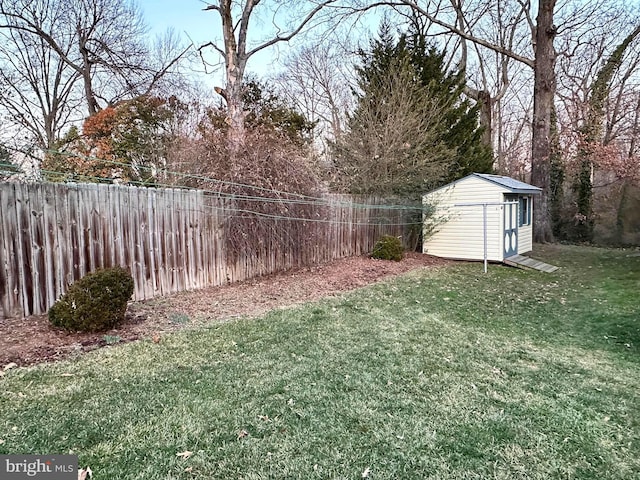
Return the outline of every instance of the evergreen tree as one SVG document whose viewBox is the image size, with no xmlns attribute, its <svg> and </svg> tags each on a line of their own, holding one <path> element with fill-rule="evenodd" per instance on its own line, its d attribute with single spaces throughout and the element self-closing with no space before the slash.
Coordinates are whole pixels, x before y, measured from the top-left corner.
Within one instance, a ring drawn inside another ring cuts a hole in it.
<svg viewBox="0 0 640 480">
<path fill-rule="evenodd" d="M 441 106 L 421 83 L 416 81 L 416 72 L 411 63 L 405 42 L 396 42 L 390 32 L 388 24 L 384 23 L 381 27 L 378 39 L 371 41 L 368 51 L 360 51 L 362 64 L 356 67 L 358 78 L 357 107 L 347 120 L 347 131 L 333 146 L 333 157 L 335 168 L 334 186 L 350 193 L 362 194 L 397 195 L 416 198 L 440 182 L 446 173 L 446 164 L 453 153 L 439 138 L 443 114 Z"/>
<path fill-rule="evenodd" d="M 357 107 L 348 120 L 349 130 L 334 147 L 337 184 L 353 193 L 399 194 L 417 196 L 432 188 L 473 172 L 489 172 L 492 168 L 492 152 L 481 142 L 482 130 L 478 124 L 478 108 L 463 96 L 464 77 L 462 72 L 446 72 L 444 64 L 444 54 L 428 44 L 424 36 L 417 34 L 403 35 L 395 39 L 388 23 L 384 22 L 380 27 L 378 38 L 371 41 L 368 51 L 360 51 L 361 63 L 356 69 L 358 77 Z"/>
<path fill-rule="evenodd" d="M 419 32 L 401 36 L 398 45 L 407 49 L 410 60 L 417 73 L 417 78 L 422 85 L 426 86 L 431 94 L 441 102 L 445 110 L 440 138 L 452 149 L 456 152 L 448 169 L 448 174 L 444 181 L 449 182 L 474 172 L 481 173 L 491 173 L 493 169 L 493 153 L 482 141 L 483 128 L 478 125 L 479 105 L 473 103 L 464 95 L 465 79 L 463 70 L 447 72 L 444 60 L 445 52 L 439 52 L 434 46 L 429 45 L 424 35 Z"/>
</svg>

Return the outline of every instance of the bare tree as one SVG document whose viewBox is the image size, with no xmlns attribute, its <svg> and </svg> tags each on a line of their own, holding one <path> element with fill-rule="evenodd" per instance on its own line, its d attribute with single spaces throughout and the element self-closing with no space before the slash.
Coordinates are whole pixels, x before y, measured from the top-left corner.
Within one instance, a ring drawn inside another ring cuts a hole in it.
<svg viewBox="0 0 640 480">
<path fill-rule="evenodd" d="M 626 230 L 630 230 L 638 223 L 628 221 L 629 216 L 625 214 L 629 207 L 629 200 L 632 183 L 635 180 L 636 189 L 640 184 L 640 145 L 638 141 L 640 137 L 640 94 L 637 93 L 629 99 L 628 105 L 635 107 L 630 109 L 632 114 L 628 120 L 627 127 L 624 131 L 624 135 L 627 147 L 626 156 L 627 164 L 630 168 L 624 169 L 626 175 L 621 176 L 622 183 L 618 202 L 616 208 L 616 225 L 614 237 L 614 241 L 621 244 L 633 242 L 625 240 Z"/>
<path fill-rule="evenodd" d="M 51 148 L 60 135 L 62 130 L 75 115 L 80 116 L 78 108 L 82 98 L 78 96 L 75 88 L 80 78 L 79 74 L 68 66 L 49 46 L 42 38 L 20 29 L 0 29 L 0 105 L 6 112 L 12 124 L 20 125 L 23 135 L 23 141 L 33 142 L 41 148 Z M 53 33 L 58 27 L 55 21 L 59 14 L 55 5 L 48 3 L 35 2 L 32 7 L 43 20 L 42 27 Z M 59 46 L 68 56 L 73 47 L 71 41 Z"/>
<path fill-rule="evenodd" d="M 407 1 L 400 2 L 417 11 L 431 22 L 445 30 L 477 45 L 491 50 L 533 68 L 534 72 L 531 160 L 531 182 L 543 189 L 542 199 L 536 203 L 535 227 L 535 240 L 540 241 L 547 241 L 553 238 L 547 202 L 549 186 L 549 160 L 551 152 L 551 118 L 556 81 L 555 72 L 556 53 L 553 43 L 558 30 L 554 22 L 555 0 L 539 0 L 537 7 L 538 12 L 535 24 L 530 15 L 533 6 L 527 1 L 520 2 L 522 6 L 519 23 L 525 22 L 530 27 L 533 58 L 513 49 L 513 44 L 501 44 L 486 38 L 478 36 L 460 26 L 467 24 L 459 7 L 455 9 L 455 21 L 443 20 L 441 16 L 420 6 L 417 2 Z"/>
<path fill-rule="evenodd" d="M 546 242 L 554 239 L 549 206 L 550 174 L 550 162 L 552 150 L 552 116 L 556 87 L 555 66 L 557 55 L 553 42 L 559 31 L 554 22 L 554 11 L 556 4 L 556 0 L 538 0 L 538 13 L 533 37 L 535 57 L 534 68 L 532 139 L 532 155 L 531 182 L 535 185 L 541 187 L 543 191 L 540 199 L 535 203 L 536 217 L 534 236 L 535 240 Z"/>
<path fill-rule="evenodd" d="M 562 115 L 560 119 L 564 124 L 564 143 L 573 146 L 568 152 L 565 164 L 567 177 L 571 179 L 565 193 L 563 215 L 558 217 L 558 226 L 566 238 L 574 240 L 604 240 L 622 242 L 624 225 L 628 223 L 627 198 L 633 184 L 640 177 L 637 154 L 633 154 L 637 133 L 638 84 L 640 75 L 640 22 L 632 12 L 621 9 L 616 17 L 608 18 L 602 29 L 619 32 L 617 36 L 605 35 L 597 30 L 584 33 L 582 40 L 582 48 L 573 50 L 571 56 L 561 57 L 559 64 L 559 94 Z"/>
<path fill-rule="evenodd" d="M 295 7 L 291 4 L 274 0 L 262 3 L 258 0 L 219 0 L 213 3 L 208 1 L 204 11 L 214 11 L 218 14 L 222 31 L 221 44 L 213 41 L 199 47 L 201 51 L 207 48 L 212 48 L 223 58 L 225 66 L 226 84 L 224 88 L 217 87 L 215 91 L 222 96 L 227 103 L 229 129 L 227 138 L 232 152 L 236 152 L 244 145 L 245 131 L 245 114 L 243 106 L 243 94 L 242 87 L 248 60 L 257 53 L 282 42 L 288 42 L 312 23 L 322 9 L 337 0 L 307 0 L 297 3 Z M 254 14 L 259 4 L 266 15 L 270 10 L 272 30 L 267 38 L 253 43 L 250 35 L 255 27 L 252 22 L 255 18 Z M 288 25 L 282 24 L 277 20 L 285 7 L 295 11 Z"/>
<path fill-rule="evenodd" d="M 465 93 L 479 104 L 480 116 L 480 123 L 484 128 L 483 142 L 493 148 L 494 126 L 494 110 L 509 89 L 510 83 L 510 67 L 514 60 L 501 52 L 490 50 L 468 41 L 465 37 L 457 36 L 456 41 L 450 53 L 452 59 L 459 62 L 458 68 L 466 72 L 468 77 Z M 485 38 L 505 50 L 516 52 L 526 32 L 521 28 L 523 19 L 527 16 L 527 5 L 506 0 L 494 0 L 466 3 L 461 0 L 448 0 L 455 14 L 455 22 L 460 30 L 474 36 Z M 425 31 L 433 25 L 420 16 L 415 10 L 411 10 L 411 22 Z"/>
<path fill-rule="evenodd" d="M 612 79 L 622 64 L 623 57 L 627 49 L 633 41 L 640 33 L 640 24 L 615 48 L 603 66 L 599 69 L 592 86 L 589 100 L 586 120 L 581 130 L 582 135 L 579 152 L 580 169 L 576 191 L 579 212 L 584 219 L 580 224 L 581 235 L 585 240 L 592 241 L 594 220 L 592 216 L 593 204 L 593 170 L 596 160 L 593 146 L 603 140 L 603 126 L 605 118 L 605 103 L 610 94 Z"/>
<path fill-rule="evenodd" d="M 598 14 L 598 21 L 575 26 L 570 35 L 562 36 L 558 46 L 557 77 L 558 81 L 556 101 L 559 141 L 563 159 L 552 167 L 552 178 L 558 177 L 568 188 L 559 185 L 553 199 L 554 221 L 554 230 L 561 239 L 587 240 L 593 235 L 594 229 L 612 215 L 597 215 L 609 201 L 608 197 L 616 195 L 612 178 L 620 179 L 613 171 L 625 170 L 613 165 L 622 159 L 626 147 L 620 144 L 634 111 L 634 96 L 637 89 L 639 57 L 638 43 L 633 41 L 640 33 L 637 11 L 623 4 L 614 5 Z"/>
<path fill-rule="evenodd" d="M 161 65 L 153 65 L 148 62 L 149 47 L 145 40 L 147 30 L 140 11 L 134 4 L 119 0 L 0 0 L 0 29 L 18 31 L 40 39 L 82 80 L 85 103 L 89 115 L 93 115 L 104 106 L 126 96 L 135 96 L 151 93 L 158 83 L 186 53 L 187 49 L 175 53 Z M 41 16 L 46 11 L 50 16 Z"/>
<path fill-rule="evenodd" d="M 335 166 L 337 173 L 333 184 L 350 193 L 389 195 L 417 195 L 440 183 L 446 175 L 453 153 L 439 137 L 442 127 L 442 120 L 446 110 L 437 97 L 432 94 L 426 86 L 416 83 L 414 69 L 404 60 L 398 59 L 384 76 L 371 84 L 360 99 L 358 107 L 349 119 L 349 130 L 336 141 L 335 148 Z"/>
<path fill-rule="evenodd" d="M 344 70 L 351 65 L 346 59 L 347 54 L 340 42 L 323 42 L 313 45 L 306 45 L 285 58 L 282 71 L 275 75 L 273 80 L 282 96 L 299 111 L 303 113 L 309 120 L 319 123 L 320 134 L 333 140 L 337 140 L 344 131 L 345 116 L 353 101 L 350 87 L 353 82 L 352 72 Z"/>
<path fill-rule="evenodd" d="M 533 107 L 530 84 L 530 75 L 525 75 L 532 72 L 526 71 L 518 71 L 516 76 L 510 76 L 510 87 L 505 94 L 494 102 L 495 147 L 496 161 L 495 167 L 498 172 L 525 181 L 530 181 L 531 135 L 531 123 Z"/>
<path fill-rule="evenodd" d="M 543 189 L 542 200 L 536 203 L 535 229 L 534 238 L 538 241 L 547 241 L 553 238 L 547 201 L 549 190 L 549 166 L 551 154 L 551 123 L 556 83 L 555 64 L 558 56 L 553 42 L 559 34 L 571 34 L 577 26 L 597 22 L 604 12 L 615 6 L 604 0 L 589 2 L 567 2 L 557 8 L 556 0 L 514 0 L 521 8 L 522 13 L 519 17 L 518 29 L 529 30 L 528 43 L 502 44 L 480 32 L 467 27 L 470 22 L 466 12 L 472 12 L 474 20 L 488 14 L 493 10 L 487 7 L 492 3 L 484 0 L 473 1 L 467 4 L 463 19 L 459 18 L 461 9 L 455 7 L 462 5 L 455 0 L 397 0 L 372 2 L 352 0 L 351 5 L 355 11 L 380 7 L 390 7 L 399 12 L 409 8 L 431 24 L 436 34 L 452 35 L 471 42 L 479 47 L 496 52 L 533 69 L 533 110 L 531 126 L 531 181 Z"/>
</svg>

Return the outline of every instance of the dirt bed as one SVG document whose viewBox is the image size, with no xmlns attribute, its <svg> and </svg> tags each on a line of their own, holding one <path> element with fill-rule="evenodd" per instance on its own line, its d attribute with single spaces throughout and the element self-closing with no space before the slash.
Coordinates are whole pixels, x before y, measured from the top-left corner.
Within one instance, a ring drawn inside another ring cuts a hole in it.
<svg viewBox="0 0 640 480">
<path fill-rule="evenodd" d="M 445 260 L 412 252 L 399 262 L 381 261 L 362 256 L 337 260 L 329 263 L 258 278 L 244 282 L 183 293 L 142 302 L 133 302 L 129 305 L 126 321 L 116 329 L 98 334 L 71 333 L 52 327 L 45 316 L 34 316 L 24 319 L 6 319 L 0 321 L 0 371 L 12 364 L 21 366 L 62 359 L 111 344 L 149 338 L 159 342 L 163 335 L 176 330 L 244 316 L 256 316 L 273 309 L 319 299 L 364 286 L 419 268 L 434 267 L 446 264 Z"/>
</svg>

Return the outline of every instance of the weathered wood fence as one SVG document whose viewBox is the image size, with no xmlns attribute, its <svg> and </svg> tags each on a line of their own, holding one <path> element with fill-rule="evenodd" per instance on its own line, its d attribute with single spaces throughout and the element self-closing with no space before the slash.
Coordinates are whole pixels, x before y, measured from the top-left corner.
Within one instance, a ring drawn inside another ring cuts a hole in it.
<svg viewBox="0 0 640 480">
<path fill-rule="evenodd" d="M 404 209 L 387 207 L 380 199 L 327 195 L 310 203 L 303 218 L 292 219 L 281 215 L 264 215 L 248 210 L 233 200 L 216 197 L 199 190 L 161 189 L 111 185 L 42 183 L 36 184 L 0 183 L 0 319 L 44 313 L 67 289 L 71 283 L 96 269 L 118 265 L 129 268 L 135 281 L 134 299 L 141 300 L 175 292 L 225 284 L 288 269 L 369 252 L 382 234 L 405 235 L 407 227 L 407 213 Z M 245 243 L 232 242 L 230 231 L 244 225 L 247 232 L 239 232 Z M 270 228 L 253 229 L 256 218 Z"/>
</svg>

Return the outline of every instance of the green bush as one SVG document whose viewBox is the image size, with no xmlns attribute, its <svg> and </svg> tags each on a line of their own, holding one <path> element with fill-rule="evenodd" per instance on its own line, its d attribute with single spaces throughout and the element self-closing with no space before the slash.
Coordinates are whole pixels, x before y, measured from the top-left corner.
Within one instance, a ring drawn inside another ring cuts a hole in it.
<svg viewBox="0 0 640 480">
<path fill-rule="evenodd" d="M 50 308 L 48 314 L 50 322 L 55 326 L 73 331 L 94 332 L 104 331 L 113 328 L 124 320 L 128 301 L 132 296 L 134 289 L 134 282 L 132 277 L 126 269 L 119 267 L 101 269 L 87 275 L 70 286 L 69 290 Z"/>
<path fill-rule="evenodd" d="M 378 259 L 400 261 L 404 255 L 404 249 L 401 241 L 398 237 L 390 236 L 383 236 L 375 245 L 371 257 Z"/>
</svg>

